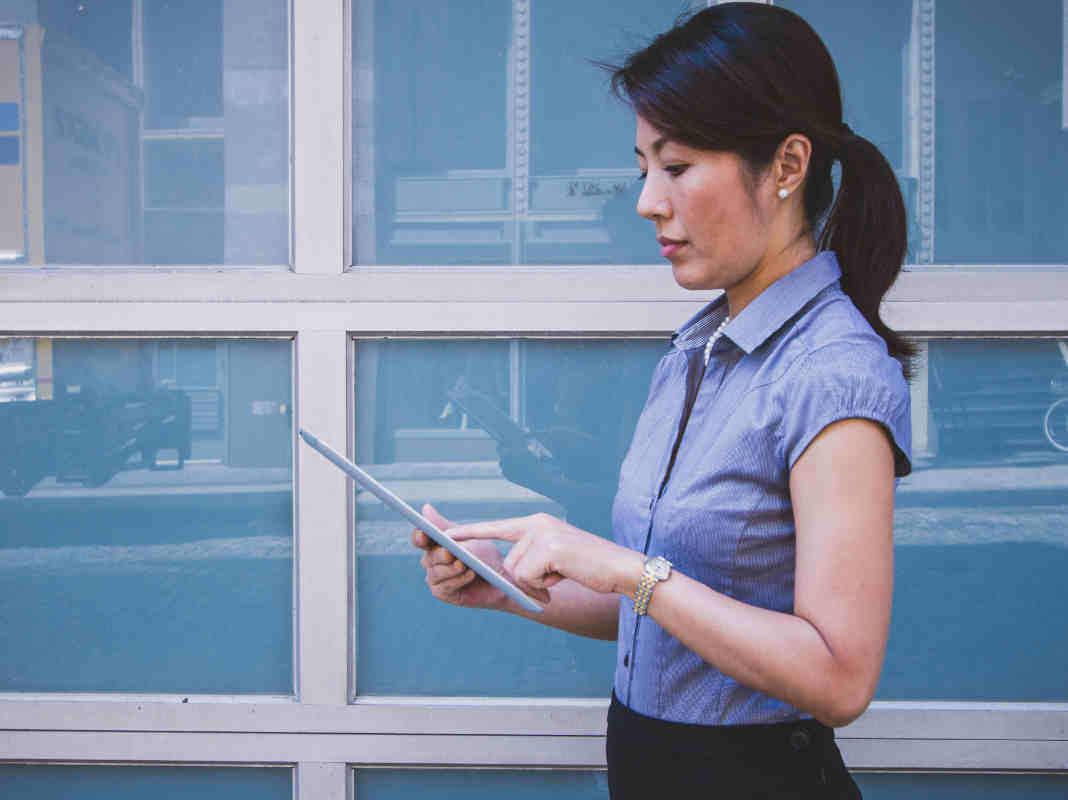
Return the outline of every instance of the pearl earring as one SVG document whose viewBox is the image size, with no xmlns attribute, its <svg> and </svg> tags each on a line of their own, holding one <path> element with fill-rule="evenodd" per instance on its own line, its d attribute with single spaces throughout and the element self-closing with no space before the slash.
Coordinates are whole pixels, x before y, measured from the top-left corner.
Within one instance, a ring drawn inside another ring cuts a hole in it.
<svg viewBox="0 0 1068 800">
<path fill-rule="evenodd" d="M 778 189 L 778 195 L 780 199 L 786 199 L 789 194 L 789 190 L 785 188 Z"/>
</svg>

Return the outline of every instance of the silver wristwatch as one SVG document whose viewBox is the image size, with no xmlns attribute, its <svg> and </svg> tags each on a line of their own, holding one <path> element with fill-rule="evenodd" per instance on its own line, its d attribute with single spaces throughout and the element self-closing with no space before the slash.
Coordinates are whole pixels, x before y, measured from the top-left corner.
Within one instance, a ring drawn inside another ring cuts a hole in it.
<svg viewBox="0 0 1068 800">
<path fill-rule="evenodd" d="M 651 558 L 647 557 L 644 563 L 644 569 L 633 599 L 634 612 L 639 616 L 646 614 L 651 597 L 656 584 L 667 579 L 670 575 L 672 563 L 659 555 Z"/>
</svg>

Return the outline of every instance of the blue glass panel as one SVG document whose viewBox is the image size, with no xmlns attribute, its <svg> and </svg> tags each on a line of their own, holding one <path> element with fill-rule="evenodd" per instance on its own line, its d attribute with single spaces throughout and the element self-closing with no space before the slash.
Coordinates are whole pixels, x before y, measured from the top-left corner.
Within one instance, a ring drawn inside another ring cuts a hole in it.
<svg viewBox="0 0 1068 800">
<path fill-rule="evenodd" d="M 652 226 L 636 217 L 637 171 L 633 150 L 634 116 L 610 95 L 606 75 L 590 62 L 597 59 L 612 61 L 669 25 L 688 3 L 593 2 L 578 16 L 564 0 L 535 0 L 528 5 L 472 0 L 458 0 L 416 8 L 381 0 L 362 0 L 353 6 L 354 96 L 354 239 L 356 264 L 560 264 L 661 263 Z"/>
<path fill-rule="evenodd" d="M 902 800 L 920 797 L 942 800 L 1047 800 L 1059 800 L 1068 795 L 1068 776 L 1035 774 L 1031 775 L 978 774 L 853 773 L 863 793 L 865 800 Z"/>
<path fill-rule="evenodd" d="M 287 341 L 123 341 L 0 339 L 0 529 L 0 637 L 6 644 L 0 665 L 0 691 L 215 693 L 289 693 L 293 692 L 291 396 L 291 344 Z"/>
<path fill-rule="evenodd" d="M 89 53 L 100 66 L 114 72 L 124 80 L 132 80 L 133 68 L 131 26 L 132 0 L 110 0 L 105 3 L 76 2 L 70 3 L 63 0 L 38 0 L 36 21 L 48 32 L 48 37 L 61 38 L 76 46 L 82 52 Z"/>
<path fill-rule="evenodd" d="M 777 4 L 802 14 L 825 40 L 836 62 L 842 85 L 846 121 L 859 133 L 877 144 L 898 173 L 910 214 L 910 260 L 914 263 L 1062 263 L 1068 260 L 1068 226 L 1064 225 L 1063 185 L 1068 177 L 1066 94 L 1063 67 L 1065 9 L 1062 0 L 1038 0 L 1023 7 L 992 0 L 940 0 L 936 3 L 915 3 L 910 0 L 783 0 Z"/>
<path fill-rule="evenodd" d="M 913 385 L 915 472 L 899 484 L 896 514 L 896 594 L 889 646 L 878 698 L 1065 702 L 1068 686 L 1062 666 L 1068 659 L 1068 590 L 1061 578 L 1068 566 L 1068 342 L 1036 341 L 928 341 Z M 607 515 L 618 465 L 662 342 L 393 342 L 360 343 L 357 394 L 358 458 L 417 507 L 427 500 L 458 521 L 549 511 L 603 535 L 610 535 Z M 611 648 L 499 615 L 468 612 L 441 605 L 428 596 L 416 556 L 409 551 L 406 526 L 362 493 L 357 499 L 359 691 L 371 694 L 606 694 Z M 552 468 L 507 442 L 492 410 L 553 452 Z M 617 405 L 605 411 L 603 398 Z"/>
<path fill-rule="evenodd" d="M 19 112 L 19 104 L 15 102 L 0 102 L 0 131 L 11 132 L 18 132 L 20 129 Z"/>
<path fill-rule="evenodd" d="M 165 0 L 144 4 L 130 0 L 73 3 L 62 0 L 42 0 L 18 20 L 25 23 L 25 36 L 0 40 L 1 127 L 10 125 L 15 106 L 34 109 L 35 125 L 24 125 L 26 138 L 21 145 L 3 140 L 0 163 L 11 163 L 16 147 L 41 154 L 42 170 L 27 172 L 26 198 L 27 230 L 43 230 L 43 237 L 32 237 L 28 263 L 56 265 L 288 265 L 289 256 L 289 127 L 289 5 L 288 0 Z"/>
<path fill-rule="evenodd" d="M 429 502 L 452 519 L 470 521 L 548 511 L 601 535 L 610 536 L 610 508 L 623 455 L 647 393 L 652 368 L 666 347 L 666 341 L 361 342 L 357 351 L 357 459 L 414 506 Z M 410 526 L 364 493 L 357 495 L 358 687 L 360 694 L 606 696 L 610 689 L 615 644 L 575 637 L 509 616 L 461 610 L 438 602 L 427 591 L 418 557 L 409 544 Z M 535 440 L 552 456 L 538 458 L 528 444 Z"/>
<path fill-rule="evenodd" d="M 205 141 L 166 140 L 149 142 L 145 144 L 146 174 L 146 206 L 150 209 L 199 209 L 221 213 L 225 202 L 225 163 L 224 144 L 221 139 L 210 139 Z"/>
<path fill-rule="evenodd" d="M 897 492 L 895 602 L 888 651 L 878 696 L 883 699 L 923 699 L 1049 701 L 1068 701 L 1068 680 L 1062 667 L 1068 660 L 1068 591 L 1062 578 L 1068 568 L 1068 375 L 1068 345 L 1063 342 L 933 341 L 928 344 L 926 364 L 915 383 L 913 401 L 915 473 L 902 481 Z"/>
<path fill-rule="evenodd" d="M 96 766 L 0 765 L 0 795 L 11 800 L 64 800 L 73 796 L 90 800 L 140 800 L 163 797 L 173 800 L 252 800 L 287 800 L 292 797 L 292 771 L 287 768 L 147 767 L 133 766 Z"/>
<path fill-rule="evenodd" d="M 608 800 L 607 775 L 602 771 L 574 771 L 562 770 L 540 771 L 504 770 L 434 770 L 356 769 L 356 796 L 365 800 L 412 800 L 430 797 L 463 797 L 469 800 L 494 800 L 506 796 L 515 800 L 537 800 L 541 798 L 567 797 L 576 800 Z"/>
<path fill-rule="evenodd" d="M 17 165 L 19 162 L 19 137 L 15 136 L 0 136 L 0 165 Z"/>
</svg>

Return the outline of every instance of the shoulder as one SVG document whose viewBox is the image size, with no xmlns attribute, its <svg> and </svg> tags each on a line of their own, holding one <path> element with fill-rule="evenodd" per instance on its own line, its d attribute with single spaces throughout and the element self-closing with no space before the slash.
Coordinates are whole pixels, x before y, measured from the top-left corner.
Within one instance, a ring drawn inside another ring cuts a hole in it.
<svg viewBox="0 0 1068 800">
<path fill-rule="evenodd" d="M 859 418 L 872 420 L 884 427 L 894 447 L 897 475 L 910 472 L 911 430 L 909 388 L 900 362 L 888 354 L 885 343 L 874 331 L 849 299 L 839 291 L 825 293 L 798 318 L 783 345 L 790 351 L 779 373 L 775 388 L 782 410 L 781 440 L 783 456 L 791 467 L 807 445 L 825 426 L 842 419 Z"/>
</svg>

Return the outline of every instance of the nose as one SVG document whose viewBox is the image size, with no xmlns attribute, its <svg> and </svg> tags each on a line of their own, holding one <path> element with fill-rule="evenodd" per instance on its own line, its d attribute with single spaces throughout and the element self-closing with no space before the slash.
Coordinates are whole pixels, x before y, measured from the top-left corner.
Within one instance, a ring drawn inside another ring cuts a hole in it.
<svg viewBox="0 0 1068 800">
<path fill-rule="evenodd" d="M 664 192 L 661 182 L 650 172 L 643 182 L 636 209 L 640 216 L 653 221 L 667 217 L 670 213 L 670 205 Z"/>
</svg>

